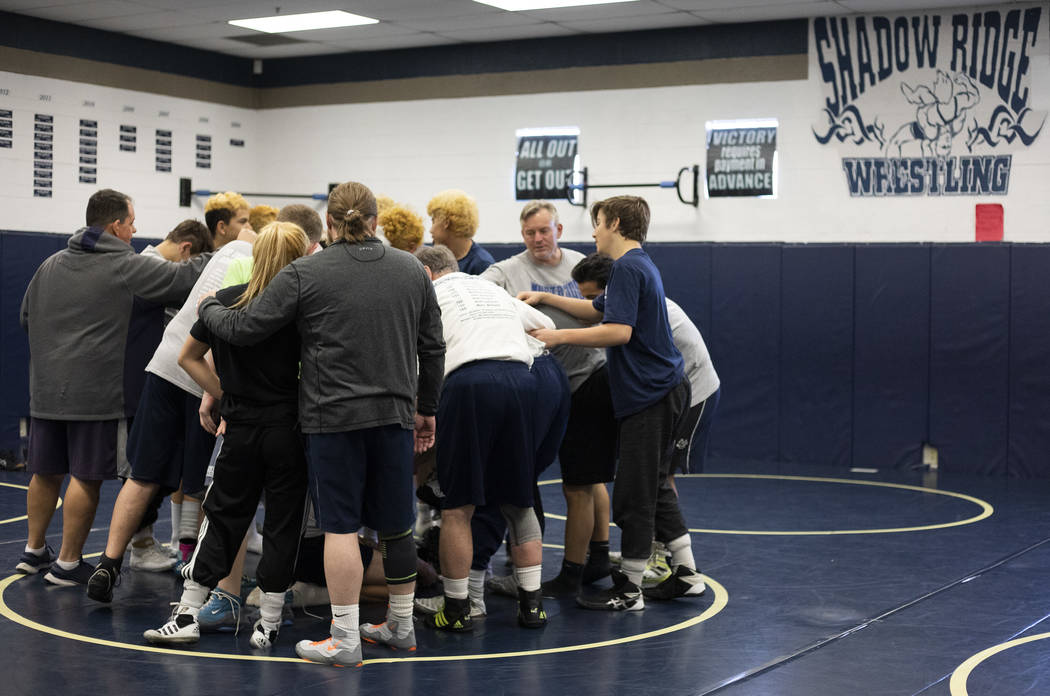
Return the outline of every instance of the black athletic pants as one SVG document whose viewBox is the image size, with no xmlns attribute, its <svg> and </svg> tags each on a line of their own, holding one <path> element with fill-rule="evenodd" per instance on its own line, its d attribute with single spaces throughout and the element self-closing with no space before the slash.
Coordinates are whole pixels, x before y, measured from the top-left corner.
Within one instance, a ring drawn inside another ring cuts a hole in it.
<svg viewBox="0 0 1050 696">
<path fill-rule="evenodd" d="M 192 580 L 212 589 L 228 574 L 263 493 L 267 496 L 263 529 L 263 553 L 257 569 L 258 586 L 265 592 L 284 592 L 291 586 L 303 525 L 307 493 L 307 468 L 301 436 L 294 425 L 228 425 L 222 447 L 216 462 L 214 476 L 203 503 L 206 519 L 202 527 L 201 538 L 193 559 Z"/>
<path fill-rule="evenodd" d="M 612 497 L 612 517 L 622 532 L 621 543 L 622 554 L 624 559 L 648 559 L 654 538 L 666 542 L 688 533 L 680 510 L 677 496 L 667 481 L 672 465 L 675 434 L 689 409 L 690 391 L 688 382 L 684 380 L 659 400 L 640 412 L 621 419 L 619 426 L 619 459 Z"/>
</svg>

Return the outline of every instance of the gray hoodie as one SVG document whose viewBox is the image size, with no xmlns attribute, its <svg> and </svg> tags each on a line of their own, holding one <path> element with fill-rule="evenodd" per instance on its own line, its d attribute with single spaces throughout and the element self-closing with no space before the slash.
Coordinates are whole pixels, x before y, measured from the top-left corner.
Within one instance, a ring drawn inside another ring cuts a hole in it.
<svg viewBox="0 0 1050 696">
<path fill-rule="evenodd" d="M 215 336 L 235 345 L 254 345 L 293 321 L 301 336 L 300 423 L 305 433 L 333 433 L 397 424 L 409 430 L 414 426 L 414 413 L 435 414 L 443 375 L 445 351 L 440 311 L 432 284 L 419 261 L 408 253 L 387 247 L 374 237 L 359 243 L 339 242 L 314 255 L 297 259 L 280 271 L 263 292 L 243 309 L 228 309 L 212 297 L 203 301 L 199 308 L 200 319 Z"/>
<path fill-rule="evenodd" d="M 176 308 L 183 303 L 211 254 L 203 254 L 178 265 L 153 256 L 136 254 L 130 245 L 94 226 L 78 230 L 68 241 L 67 248 L 47 258 L 34 274 L 21 304 L 20 325 L 28 332 L 30 348 L 30 409 L 32 417 L 57 420 L 107 420 L 127 417 L 127 383 L 125 369 L 129 352 L 137 348 L 128 342 L 134 297 Z"/>
</svg>

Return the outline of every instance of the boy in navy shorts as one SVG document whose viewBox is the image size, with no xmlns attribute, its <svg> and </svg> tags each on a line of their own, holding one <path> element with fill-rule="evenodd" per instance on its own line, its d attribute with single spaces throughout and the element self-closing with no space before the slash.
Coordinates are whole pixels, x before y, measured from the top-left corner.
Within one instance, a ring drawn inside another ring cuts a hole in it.
<svg viewBox="0 0 1050 696">
<path fill-rule="evenodd" d="M 550 347 L 567 344 L 607 348 L 610 387 L 619 436 L 619 462 L 612 499 L 613 519 L 622 531 L 622 572 L 613 571 L 613 588 L 577 599 L 584 608 L 607 610 L 643 610 L 642 579 L 654 538 L 667 543 L 674 571 L 667 580 L 644 592 L 653 600 L 699 595 L 706 589 L 694 562 L 689 534 L 679 509 L 677 497 L 668 482 L 676 433 L 689 408 L 690 386 L 684 375 L 684 360 L 672 340 L 661 276 L 649 256 L 641 248 L 647 233 L 650 216 L 648 204 L 640 197 L 618 196 L 594 203 L 591 213 L 597 250 L 615 259 L 604 294 L 592 301 L 561 297 L 541 292 L 520 293 L 519 298 L 531 304 L 547 303 L 584 321 L 602 324 L 580 329 L 538 330 L 531 333 Z"/>
</svg>

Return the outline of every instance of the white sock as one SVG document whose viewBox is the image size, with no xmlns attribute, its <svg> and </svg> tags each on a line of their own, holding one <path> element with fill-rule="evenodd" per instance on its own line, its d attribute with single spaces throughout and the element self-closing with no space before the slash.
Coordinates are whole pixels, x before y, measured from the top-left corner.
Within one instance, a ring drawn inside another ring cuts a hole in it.
<svg viewBox="0 0 1050 696">
<path fill-rule="evenodd" d="M 30 553 L 34 555 L 39 556 L 43 555 L 46 549 L 46 545 L 37 549 L 33 549 L 27 544 L 25 547 L 25 552 Z"/>
<path fill-rule="evenodd" d="M 413 626 L 412 620 L 414 604 L 414 593 L 407 594 L 390 594 L 389 599 L 387 619 L 396 621 L 398 628 L 397 637 L 404 637 Z"/>
<path fill-rule="evenodd" d="M 624 557 L 621 563 L 621 570 L 634 585 L 641 587 L 644 571 L 649 558 L 635 559 L 631 559 Z"/>
<path fill-rule="evenodd" d="M 200 501 L 195 500 L 185 497 L 183 502 L 179 527 L 179 540 L 197 540 L 199 528 L 199 518 L 201 506 Z"/>
<path fill-rule="evenodd" d="M 359 605 L 331 605 L 333 624 L 347 634 L 347 639 L 352 650 L 360 642 L 359 633 Z"/>
<path fill-rule="evenodd" d="M 181 520 L 181 511 L 182 507 L 181 503 L 170 502 L 171 535 L 170 544 L 174 549 L 178 549 L 179 537 L 179 531 Z"/>
<path fill-rule="evenodd" d="M 277 630 L 281 624 L 282 618 L 282 613 L 285 601 L 285 592 L 263 592 L 260 601 L 260 610 L 261 618 L 265 627 L 269 630 Z"/>
<path fill-rule="evenodd" d="M 190 579 L 184 580 L 184 588 L 179 604 L 192 610 L 191 612 L 196 616 L 200 609 L 206 602 L 210 593 L 208 588 Z"/>
<path fill-rule="evenodd" d="M 538 563 L 537 565 L 520 568 L 515 566 L 514 573 L 519 587 L 528 592 L 534 591 L 540 589 L 542 566 Z"/>
<path fill-rule="evenodd" d="M 671 554 L 671 563 L 672 567 L 680 565 L 684 566 L 692 570 L 696 570 L 696 566 L 691 547 L 691 540 L 688 533 L 668 542 L 667 547 Z"/>
<path fill-rule="evenodd" d="M 475 603 L 480 602 L 484 602 L 485 582 L 487 571 L 486 569 L 479 570 L 471 569 L 469 574 L 468 583 L 468 590 L 471 601 Z"/>
<path fill-rule="evenodd" d="M 447 597 L 454 599 L 467 599 L 469 595 L 469 576 L 457 579 L 443 578 L 444 592 Z"/>
<path fill-rule="evenodd" d="M 79 565 L 80 561 L 79 559 L 75 561 L 62 561 L 56 559 L 55 564 L 59 566 L 63 570 L 69 571 L 75 569 Z"/>
</svg>

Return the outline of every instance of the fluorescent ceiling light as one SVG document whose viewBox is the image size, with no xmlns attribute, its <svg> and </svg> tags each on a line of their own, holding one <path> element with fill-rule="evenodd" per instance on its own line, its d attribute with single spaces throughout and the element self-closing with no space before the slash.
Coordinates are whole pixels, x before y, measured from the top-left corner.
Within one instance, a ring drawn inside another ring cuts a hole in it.
<svg viewBox="0 0 1050 696">
<path fill-rule="evenodd" d="M 638 0 L 473 0 L 479 3 L 510 11 L 521 11 L 563 8 L 629 2 L 634 2 Z"/>
<path fill-rule="evenodd" d="M 378 23 L 379 20 L 337 10 L 331 11 L 284 15 L 234 20 L 228 20 L 229 24 L 240 27 L 268 33 L 281 33 L 372 24 Z"/>
</svg>

